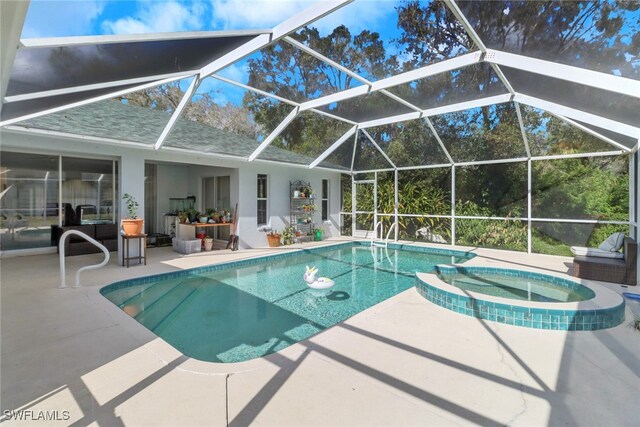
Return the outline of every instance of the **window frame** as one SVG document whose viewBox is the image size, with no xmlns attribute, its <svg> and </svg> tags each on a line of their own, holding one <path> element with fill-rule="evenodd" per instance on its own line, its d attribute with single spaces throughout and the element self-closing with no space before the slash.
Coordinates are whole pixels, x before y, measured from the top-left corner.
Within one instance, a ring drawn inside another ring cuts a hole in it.
<svg viewBox="0 0 640 427">
<path fill-rule="evenodd" d="M 268 213 L 269 207 L 268 199 L 269 191 L 269 182 L 267 174 L 257 174 L 256 187 L 257 204 L 256 205 L 256 222 L 258 227 L 267 226 L 269 222 L 269 211 Z M 260 197 L 260 180 L 264 178 L 264 197 Z M 261 202 L 264 202 L 264 222 L 260 222 Z"/>
<path fill-rule="evenodd" d="M 321 186 L 321 221 L 329 221 L 329 201 L 330 183 L 330 179 L 322 179 Z M 326 182 L 326 187 L 324 186 Z"/>
</svg>

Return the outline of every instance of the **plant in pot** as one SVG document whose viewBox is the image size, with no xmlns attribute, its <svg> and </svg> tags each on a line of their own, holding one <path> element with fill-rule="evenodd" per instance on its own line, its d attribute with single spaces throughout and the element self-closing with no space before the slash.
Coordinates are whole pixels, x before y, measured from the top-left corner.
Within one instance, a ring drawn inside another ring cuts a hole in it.
<svg viewBox="0 0 640 427">
<path fill-rule="evenodd" d="M 314 236 L 314 241 L 322 241 L 322 239 L 323 229 L 318 228 L 314 228 L 312 231 L 312 235 Z"/>
<path fill-rule="evenodd" d="M 289 226 L 290 227 L 285 227 L 285 228 L 282 233 L 283 243 L 285 245 L 289 245 L 293 244 L 293 240 L 296 235 L 295 229 L 293 227 Z"/>
<path fill-rule="evenodd" d="M 178 216 L 180 223 L 186 223 L 188 219 L 188 215 L 186 212 L 180 211 L 178 214 Z"/>
<path fill-rule="evenodd" d="M 121 227 L 124 234 L 129 236 L 133 235 L 137 235 L 141 234 L 143 230 L 144 220 L 137 218 L 137 211 L 139 204 L 131 194 L 125 193 L 122 197 L 125 202 L 126 210 L 126 217 L 121 220 Z"/>
<path fill-rule="evenodd" d="M 188 216 L 188 219 L 189 223 L 193 223 L 197 222 L 199 213 L 195 208 L 188 208 L 186 212 Z"/>
<path fill-rule="evenodd" d="M 204 243 L 204 250 L 207 251 L 211 251 L 213 246 L 213 238 L 209 236 L 207 236 L 203 239 Z"/>
<path fill-rule="evenodd" d="M 267 234 L 267 238 L 269 246 L 270 247 L 276 247 L 280 246 L 281 235 L 276 231 L 278 230 L 273 230 Z"/>
</svg>

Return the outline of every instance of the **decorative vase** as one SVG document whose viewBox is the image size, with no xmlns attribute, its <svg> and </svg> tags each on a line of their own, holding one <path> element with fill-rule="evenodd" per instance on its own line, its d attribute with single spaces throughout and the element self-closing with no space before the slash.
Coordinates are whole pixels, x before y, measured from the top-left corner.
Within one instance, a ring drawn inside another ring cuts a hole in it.
<svg viewBox="0 0 640 427">
<path fill-rule="evenodd" d="M 128 236 L 137 235 L 142 234 L 144 223 L 144 219 L 121 219 L 121 227 L 124 234 Z"/>
</svg>

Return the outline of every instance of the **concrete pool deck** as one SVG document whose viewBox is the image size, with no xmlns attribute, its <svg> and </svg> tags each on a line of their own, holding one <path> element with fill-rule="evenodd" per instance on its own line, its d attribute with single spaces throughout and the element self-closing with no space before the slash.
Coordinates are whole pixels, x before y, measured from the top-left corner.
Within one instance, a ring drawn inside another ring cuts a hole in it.
<svg viewBox="0 0 640 427">
<path fill-rule="evenodd" d="M 462 425 L 639 425 L 638 400 L 640 393 L 640 333 L 631 327 L 633 317 L 628 307 L 623 325 L 595 332 L 538 330 L 496 323 L 457 314 L 428 302 L 412 288 L 314 336 L 263 359 L 233 364 L 215 364 L 186 358 L 100 295 L 99 288 L 114 281 L 272 253 L 283 248 L 178 255 L 169 248 L 148 248 L 148 266 L 119 267 L 113 258 L 107 267 L 81 275 L 82 288 L 59 289 L 58 256 L 53 254 L 1 259 L 1 410 L 5 425 L 169 425 Z M 478 256 L 464 265 L 485 265 L 554 273 L 567 273 L 572 259 L 485 249 L 472 249 Z M 67 283 L 72 284 L 77 268 L 101 261 L 101 254 L 67 257 Z M 616 291 L 640 293 L 638 288 L 592 282 Z M 59 421 L 41 421 L 48 415 Z M 10 419 L 7 414 L 28 420 Z"/>
</svg>

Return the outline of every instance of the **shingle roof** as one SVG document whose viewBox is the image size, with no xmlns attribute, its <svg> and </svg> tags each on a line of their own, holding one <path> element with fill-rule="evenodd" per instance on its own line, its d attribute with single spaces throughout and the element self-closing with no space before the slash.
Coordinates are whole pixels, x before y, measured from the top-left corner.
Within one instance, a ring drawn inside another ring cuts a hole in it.
<svg viewBox="0 0 640 427">
<path fill-rule="evenodd" d="M 105 138 L 151 145 L 155 143 L 169 120 L 171 113 L 121 103 L 117 101 L 107 100 L 31 119 L 20 123 L 24 127 L 99 138 Z M 227 155 L 246 158 L 258 147 L 259 143 L 255 139 L 184 119 L 179 119 L 163 146 L 192 150 L 196 152 Z M 307 165 L 312 162 L 314 158 L 285 150 L 274 146 L 270 146 L 262 153 L 261 158 L 276 161 Z M 323 163 L 322 166 L 343 169 L 343 167 Z"/>
</svg>

